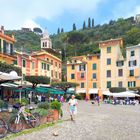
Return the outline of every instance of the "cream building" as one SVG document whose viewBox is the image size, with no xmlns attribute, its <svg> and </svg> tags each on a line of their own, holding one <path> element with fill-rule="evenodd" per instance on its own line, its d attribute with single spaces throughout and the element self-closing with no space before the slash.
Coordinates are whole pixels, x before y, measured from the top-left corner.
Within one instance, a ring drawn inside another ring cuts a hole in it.
<svg viewBox="0 0 140 140">
<path fill-rule="evenodd" d="M 122 38 L 117 38 L 119 39 L 114 39 L 102 41 L 99 43 L 100 51 L 101 49 L 100 60 L 100 89 L 103 91 L 109 89 L 111 87 L 125 87 L 127 86 L 126 77 L 126 62 L 122 54 L 123 42 Z"/>
</svg>

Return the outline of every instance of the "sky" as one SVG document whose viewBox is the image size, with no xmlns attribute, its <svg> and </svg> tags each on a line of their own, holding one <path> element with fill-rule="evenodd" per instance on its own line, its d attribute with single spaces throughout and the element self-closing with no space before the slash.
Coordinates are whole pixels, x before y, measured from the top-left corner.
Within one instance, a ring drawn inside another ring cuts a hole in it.
<svg viewBox="0 0 140 140">
<path fill-rule="evenodd" d="M 82 28 L 83 24 L 83 20 L 84 22 L 85 20 L 87 25 L 88 18 L 94 18 L 95 25 L 108 23 L 111 20 L 116 20 L 119 18 L 125 18 L 129 17 L 134 16 L 137 14 L 140 14 L 140 0 L 0 0 L 0 25 L 3 25 L 7 31 L 8 30 L 21 29 L 21 27 L 30 27 L 28 28 L 40 27 L 42 30 L 47 29 L 50 34 L 58 33 L 57 32 L 58 27 L 64 29 L 64 31 L 68 31 L 72 30 L 72 26 L 74 22 L 75 23 L 77 28 L 78 29 Z"/>
</svg>

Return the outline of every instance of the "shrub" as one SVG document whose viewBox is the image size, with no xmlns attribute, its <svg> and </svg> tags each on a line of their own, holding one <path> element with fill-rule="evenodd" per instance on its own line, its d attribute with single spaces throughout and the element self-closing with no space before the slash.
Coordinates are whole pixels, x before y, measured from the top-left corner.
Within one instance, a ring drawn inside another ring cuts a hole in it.
<svg viewBox="0 0 140 140">
<path fill-rule="evenodd" d="M 40 116 L 44 116 L 47 115 L 48 111 L 46 109 L 42 108 L 38 108 L 34 110 L 33 109 L 32 113 L 39 113 Z"/>
<path fill-rule="evenodd" d="M 2 100 L 0 100 L 0 107 L 1 109 L 4 105 L 4 101 Z"/>
<path fill-rule="evenodd" d="M 42 102 L 38 104 L 38 108 L 42 108 L 48 110 L 50 108 L 50 104 L 47 102 Z"/>
<path fill-rule="evenodd" d="M 126 88 L 120 87 L 113 87 L 108 90 L 113 93 L 117 93 L 126 91 Z"/>
<path fill-rule="evenodd" d="M 82 96 L 78 94 L 75 94 L 75 98 L 79 100 L 82 100 Z"/>
<path fill-rule="evenodd" d="M 61 110 L 61 103 L 57 101 L 53 101 L 50 106 L 51 106 L 52 109 L 58 110 L 59 114 Z"/>
<path fill-rule="evenodd" d="M 26 105 L 29 103 L 28 99 L 24 98 L 22 98 L 20 103 L 20 99 L 16 99 L 15 102 L 19 104 Z"/>
</svg>

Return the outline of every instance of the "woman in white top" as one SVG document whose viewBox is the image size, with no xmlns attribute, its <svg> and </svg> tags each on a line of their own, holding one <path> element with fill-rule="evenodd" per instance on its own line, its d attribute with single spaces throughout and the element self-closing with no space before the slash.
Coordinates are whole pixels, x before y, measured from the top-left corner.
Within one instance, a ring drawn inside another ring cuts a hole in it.
<svg viewBox="0 0 140 140">
<path fill-rule="evenodd" d="M 78 106 L 77 98 L 76 100 L 74 95 L 72 95 L 71 98 L 68 103 L 69 103 L 69 106 L 71 119 L 73 121 L 75 116 L 77 113 L 77 104 Z"/>
</svg>

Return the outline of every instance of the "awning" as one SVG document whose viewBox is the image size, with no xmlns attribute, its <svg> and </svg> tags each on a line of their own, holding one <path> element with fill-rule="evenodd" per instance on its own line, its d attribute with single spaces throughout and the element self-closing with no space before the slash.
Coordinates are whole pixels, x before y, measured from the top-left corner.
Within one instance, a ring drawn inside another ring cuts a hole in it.
<svg viewBox="0 0 140 140">
<path fill-rule="evenodd" d="M 113 96 L 113 93 L 112 93 L 108 90 L 105 91 L 104 90 L 102 94 L 108 96 Z"/>
<path fill-rule="evenodd" d="M 127 92 L 114 93 L 113 92 L 113 97 L 140 97 L 140 95 L 139 95 L 134 92 L 130 91 L 125 91 Z"/>
<path fill-rule="evenodd" d="M 0 83 L 1 86 L 6 87 L 15 88 L 19 87 L 19 85 L 14 83 L 2 83 L 1 85 Z"/>
<path fill-rule="evenodd" d="M 89 94 L 98 94 L 98 88 L 93 88 L 95 89 L 91 89 L 89 90 Z"/>
<path fill-rule="evenodd" d="M 68 94 L 74 94 L 75 92 L 75 88 L 68 88 L 66 92 Z"/>
<path fill-rule="evenodd" d="M 10 80 L 8 81 L 13 80 L 18 80 L 22 78 L 20 77 L 19 77 L 15 71 L 12 71 L 9 73 L 0 72 L 0 81 L 7 81 Z"/>
<path fill-rule="evenodd" d="M 86 93 L 86 90 L 84 89 L 80 89 L 76 90 L 76 93 Z"/>
</svg>

